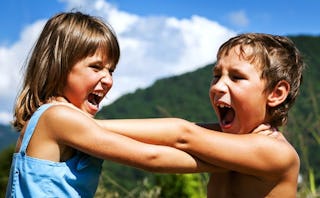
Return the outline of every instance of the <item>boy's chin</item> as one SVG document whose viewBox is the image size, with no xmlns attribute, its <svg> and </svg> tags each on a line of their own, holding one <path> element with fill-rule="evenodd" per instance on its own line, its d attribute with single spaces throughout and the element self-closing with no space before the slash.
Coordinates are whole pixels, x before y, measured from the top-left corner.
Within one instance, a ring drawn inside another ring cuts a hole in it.
<svg viewBox="0 0 320 198">
<path fill-rule="evenodd" d="M 222 131 L 226 133 L 235 134 L 245 134 L 249 132 L 247 131 L 246 131 L 240 127 L 238 127 L 235 125 L 222 125 L 220 124 Z"/>
</svg>

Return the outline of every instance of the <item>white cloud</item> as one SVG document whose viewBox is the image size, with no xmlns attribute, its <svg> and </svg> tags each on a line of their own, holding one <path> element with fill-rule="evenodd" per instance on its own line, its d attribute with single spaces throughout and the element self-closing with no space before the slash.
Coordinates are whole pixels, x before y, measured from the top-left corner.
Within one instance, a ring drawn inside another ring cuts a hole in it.
<svg viewBox="0 0 320 198">
<path fill-rule="evenodd" d="M 0 46 L 0 96 L 1 100 L 0 111 L 0 123 L 8 123 L 9 118 L 12 119 L 12 115 L 14 103 L 14 101 L 20 85 L 22 82 L 22 68 L 31 49 L 44 25 L 45 21 L 38 21 L 23 30 L 18 41 L 11 46 L 7 47 L 3 46 Z"/>
<path fill-rule="evenodd" d="M 245 11 L 241 10 L 239 11 L 233 12 L 228 14 L 228 18 L 231 23 L 237 26 L 241 27 L 245 27 L 249 25 L 249 20 L 247 16 L 246 15 Z"/>
<path fill-rule="evenodd" d="M 7 124 L 11 122 L 12 120 L 12 114 L 10 113 L 4 112 L 0 112 L 0 124 L 6 125 Z"/>
<path fill-rule="evenodd" d="M 215 56 L 218 48 L 222 42 L 235 35 L 234 32 L 222 26 L 215 22 L 200 16 L 193 16 L 190 18 L 179 19 L 172 17 L 161 17 L 157 16 L 143 17 L 122 11 L 113 5 L 103 0 L 60 0 L 67 4 L 67 10 L 76 9 L 97 16 L 104 18 L 114 29 L 118 37 L 121 50 L 121 58 L 114 75 L 114 85 L 103 104 L 107 104 L 113 101 L 120 96 L 125 93 L 131 92 L 138 88 L 143 88 L 149 86 L 157 79 L 167 76 L 179 74 L 194 70 L 199 67 L 215 61 Z M 8 48 L 0 47 L 0 65 L 1 63 L 0 82 L 1 98 L 5 96 L 13 99 L 16 93 L 16 87 L 22 75 L 19 72 L 20 66 L 32 44 L 35 40 L 38 34 L 31 34 L 31 30 L 39 32 L 43 24 L 43 20 L 34 23 L 22 33 L 21 39 L 12 46 Z M 0 106 L 0 112 L 8 110 Z M 2 65 L 7 65 L 4 71 L 2 71 Z M 3 57 L 8 57 L 8 53 L 12 55 L 8 58 L 3 59 Z"/>
</svg>

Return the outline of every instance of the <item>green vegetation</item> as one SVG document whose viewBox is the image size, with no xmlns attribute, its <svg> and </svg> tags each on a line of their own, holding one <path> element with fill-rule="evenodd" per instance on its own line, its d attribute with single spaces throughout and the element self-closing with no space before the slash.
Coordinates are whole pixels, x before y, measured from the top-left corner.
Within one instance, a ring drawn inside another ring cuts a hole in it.
<svg viewBox="0 0 320 198">
<path fill-rule="evenodd" d="M 208 65 L 193 72 L 158 80 L 151 87 L 144 89 L 138 89 L 134 93 L 126 94 L 110 105 L 103 107 L 97 115 L 98 119 L 121 118 L 169 117 L 181 117 L 196 122 L 215 122 L 216 118 L 209 101 L 208 92 L 212 75 L 212 65 Z M 298 198 L 303 198 L 307 197 L 314 198 L 320 196 L 320 109 L 320 78 L 320 37 L 308 36 L 296 36 L 291 37 L 303 54 L 306 60 L 308 66 L 304 74 L 304 80 L 302 86 L 300 95 L 290 113 L 289 118 L 288 125 L 282 129 L 289 140 L 294 146 L 298 152 L 301 160 L 301 173 L 302 181 L 299 186 L 299 193 Z M 103 197 L 112 198 L 119 197 L 146 198 L 169 197 L 196 198 L 205 197 L 206 185 L 208 178 L 208 174 L 154 174 L 133 168 L 106 161 L 105 161 L 101 178 L 96 197 Z M 9 160 L 11 151 L 1 152 L 0 164 L 1 168 L 0 173 L 8 172 L 9 167 L 9 163 L 2 165 L 4 161 Z M 0 174 L 0 181 L 6 181 L 6 174 Z M 0 138 L 0 145 L 3 144 Z"/>
<path fill-rule="evenodd" d="M 11 146 L 5 149 L 0 152 L 0 189 L 1 195 L 0 193 L 0 198 L 4 198 L 5 196 L 4 192 L 6 191 L 6 187 L 7 185 L 9 172 L 11 164 L 12 155 L 14 151 L 14 146 Z"/>
</svg>

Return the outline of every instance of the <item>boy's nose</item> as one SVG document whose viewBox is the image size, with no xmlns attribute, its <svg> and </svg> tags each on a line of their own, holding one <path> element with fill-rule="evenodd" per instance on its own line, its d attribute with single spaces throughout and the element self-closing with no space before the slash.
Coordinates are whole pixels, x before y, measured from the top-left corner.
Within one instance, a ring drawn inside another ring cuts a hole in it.
<svg viewBox="0 0 320 198">
<path fill-rule="evenodd" d="M 212 92 L 216 94 L 223 94 L 227 92 L 227 88 L 228 89 L 226 84 L 222 78 L 218 79 L 220 80 L 214 81 L 213 81 L 210 88 L 210 92 Z"/>
</svg>

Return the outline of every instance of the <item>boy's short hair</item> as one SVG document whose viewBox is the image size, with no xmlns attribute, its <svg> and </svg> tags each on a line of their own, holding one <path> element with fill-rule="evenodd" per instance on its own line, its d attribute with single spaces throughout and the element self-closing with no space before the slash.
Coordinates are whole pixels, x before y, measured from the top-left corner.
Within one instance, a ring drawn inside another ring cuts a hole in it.
<svg viewBox="0 0 320 198">
<path fill-rule="evenodd" d="M 301 54 L 292 41 L 288 37 L 267 34 L 259 33 L 248 33 L 244 34 L 241 34 L 228 40 L 219 49 L 217 56 L 217 61 L 223 56 L 227 55 L 232 48 L 236 46 L 240 46 L 240 56 L 251 63 L 255 65 L 262 71 L 261 76 L 262 79 L 266 79 L 266 83 L 265 92 L 271 92 L 279 81 L 284 80 L 288 82 L 290 86 L 290 89 L 287 97 L 285 101 L 276 107 L 267 107 L 269 119 L 269 124 L 274 127 L 285 125 L 288 118 L 288 111 L 293 104 L 298 93 L 300 85 L 302 81 L 302 73 L 305 66 Z M 245 47 L 249 47 L 253 50 L 245 51 Z"/>
</svg>

